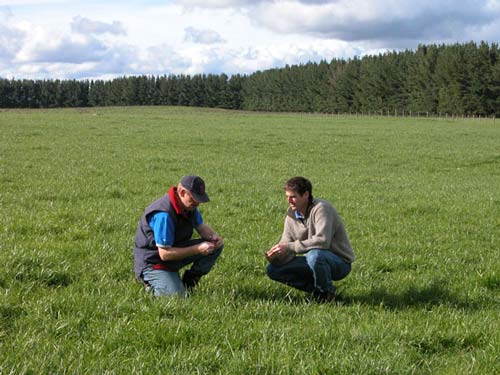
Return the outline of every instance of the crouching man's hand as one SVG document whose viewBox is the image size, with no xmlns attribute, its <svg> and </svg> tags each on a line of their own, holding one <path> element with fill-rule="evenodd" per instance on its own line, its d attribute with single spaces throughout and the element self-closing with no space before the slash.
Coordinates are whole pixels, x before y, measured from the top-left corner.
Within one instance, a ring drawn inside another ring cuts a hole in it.
<svg viewBox="0 0 500 375">
<path fill-rule="evenodd" d="M 215 249 L 217 249 L 223 246 L 223 239 L 218 234 L 214 233 L 210 238 L 210 243 L 211 241 L 214 245 Z"/>
<path fill-rule="evenodd" d="M 208 255 L 213 253 L 215 249 L 214 243 L 207 241 L 203 241 L 205 242 L 201 242 L 198 246 L 198 253 L 204 255 Z"/>
<path fill-rule="evenodd" d="M 292 260 L 295 256 L 294 252 L 288 249 L 287 243 L 283 242 L 275 245 L 269 250 L 265 254 L 267 260 L 274 265 L 282 265 L 287 263 Z"/>
</svg>

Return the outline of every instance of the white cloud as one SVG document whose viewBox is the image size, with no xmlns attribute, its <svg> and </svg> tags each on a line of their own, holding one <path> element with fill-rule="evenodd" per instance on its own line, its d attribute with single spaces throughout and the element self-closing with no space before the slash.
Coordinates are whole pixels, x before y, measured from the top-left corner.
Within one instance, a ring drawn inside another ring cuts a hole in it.
<svg viewBox="0 0 500 375">
<path fill-rule="evenodd" d="M 24 48 L 18 53 L 17 60 L 24 63 L 28 62 L 39 63 L 82 63 L 100 60 L 106 52 L 107 47 L 98 40 L 94 38 L 90 38 L 82 36 L 70 35 L 72 36 L 64 36 L 59 39 L 53 40 L 26 44 Z"/>
<path fill-rule="evenodd" d="M 349 41 L 373 40 L 377 41 L 410 40 L 427 40 L 449 38 L 460 38 L 463 34 L 463 29 L 500 21 L 500 12 L 493 13 L 491 1 L 466 0 L 459 2 L 446 0 L 442 1 L 421 0 L 418 4 L 411 0 L 381 0 L 368 2 L 360 0 L 316 1 L 306 1 L 285 0 L 262 3 L 251 9 L 250 14 L 255 22 L 276 32 L 285 33 L 309 34 L 324 38 L 332 38 Z"/>
<path fill-rule="evenodd" d="M 0 22 L 5 22 L 13 16 L 12 11 L 10 7 L 8 6 L 6 6 L 0 5 Z"/>
<path fill-rule="evenodd" d="M 4 5 L 8 6 L 29 5 L 37 5 L 54 4 L 69 3 L 72 1 L 70 0 L 0 0 L 0 6 Z"/>
<path fill-rule="evenodd" d="M 71 26 L 72 31 L 79 33 L 86 34 L 103 34 L 108 33 L 118 35 L 126 35 L 125 29 L 121 22 L 114 21 L 111 23 L 107 23 L 98 21 L 94 21 L 80 16 L 77 16 L 73 18 Z"/>
<path fill-rule="evenodd" d="M 127 1 L 107 0 L 79 2 L 67 0 L 30 0 L 6 1 L 0 0 L 0 77 L 42 78 L 109 77 L 133 74 L 251 73 L 257 70 L 336 58 L 345 58 L 395 49 L 414 48 L 420 43 L 440 43 L 484 40 L 497 43 L 500 33 L 500 0 L 423 0 L 416 3 L 412 0 L 174 0 L 133 0 Z"/>
<path fill-rule="evenodd" d="M 11 21 L 12 15 L 10 8 L 2 7 L 4 8 L 0 8 L 0 62 L 4 61 L 8 62 L 13 59 L 25 41 L 27 35 L 25 31 Z"/>
<path fill-rule="evenodd" d="M 24 37 L 24 32 L 14 29 L 12 29 L 0 24 L 0 59 L 10 59 L 14 57 L 23 41 Z"/>
<path fill-rule="evenodd" d="M 202 0 L 177 0 L 176 3 L 189 8 L 197 7 L 202 8 L 236 8 L 244 6 L 253 5 L 263 0 Z"/>
<path fill-rule="evenodd" d="M 186 27 L 185 30 L 185 35 L 184 40 L 190 42 L 204 44 L 208 44 L 223 43 L 225 42 L 217 32 L 212 30 L 204 29 L 197 29 L 193 27 Z"/>
<path fill-rule="evenodd" d="M 183 55 L 167 44 L 159 45 L 158 46 L 150 47 L 140 56 L 139 56 L 135 65 L 133 65 L 134 69 L 141 72 L 141 74 L 154 74 L 158 75 L 167 74 L 181 74 L 186 73 L 186 71 L 191 65 L 191 59 L 187 56 Z"/>
</svg>

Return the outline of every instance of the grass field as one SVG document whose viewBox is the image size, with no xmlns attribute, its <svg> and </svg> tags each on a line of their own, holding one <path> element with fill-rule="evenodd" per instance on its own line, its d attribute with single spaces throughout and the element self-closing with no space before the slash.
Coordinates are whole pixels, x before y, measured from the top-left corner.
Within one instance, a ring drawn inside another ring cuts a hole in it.
<svg viewBox="0 0 500 375">
<path fill-rule="evenodd" d="M 491 121 L 418 119 L 255 113 L 173 107 L 134 107 L 51 110 L 0 110 L 0 374 L 459 374 L 498 374 L 500 370 L 500 124 Z M 184 174 L 197 173 L 204 177 L 212 201 L 200 208 L 205 220 L 225 238 L 225 250 L 217 265 L 188 300 L 151 297 L 134 281 L 132 247 L 136 225 L 145 206 L 160 196 Z M 310 303 L 304 294 L 268 280 L 262 251 L 274 244 L 281 234 L 286 206 L 282 187 L 285 180 L 295 175 L 304 175 L 313 181 L 315 196 L 330 200 L 342 215 L 358 258 L 350 276 L 336 285 L 343 301 L 336 305 Z"/>
</svg>

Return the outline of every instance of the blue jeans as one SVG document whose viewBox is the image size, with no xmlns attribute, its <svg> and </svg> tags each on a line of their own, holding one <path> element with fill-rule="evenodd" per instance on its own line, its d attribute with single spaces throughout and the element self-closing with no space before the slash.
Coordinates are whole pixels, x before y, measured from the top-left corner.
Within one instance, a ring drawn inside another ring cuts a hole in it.
<svg viewBox="0 0 500 375">
<path fill-rule="evenodd" d="M 314 292 L 318 293 L 331 292 L 335 292 L 335 287 L 332 282 L 332 280 L 336 281 L 344 278 L 351 272 L 351 264 L 347 262 L 329 250 L 318 249 L 314 249 L 307 252 L 305 256 L 298 256 L 288 263 L 280 266 L 269 264 L 266 270 L 267 274 L 271 279 L 285 284 L 306 292 Z"/>
<path fill-rule="evenodd" d="M 179 260 L 166 262 L 166 263 L 173 271 L 162 270 L 160 269 L 156 270 L 151 267 L 146 268 L 142 273 L 142 277 L 146 285 L 147 290 L 153 292 L 155 296 L 172 295 L 186 296 L 186 290 L 179 274 L 179 270 L 187 265 L 192 264 L 190 271 L 201 276 L 209 273 L 223 249 L 223 245 L 211 254 L 207 255 L 196 255 Z M 198 239 L 188 241 L 185 245 L 187 247 L 203 241 Z"/>
</svg>

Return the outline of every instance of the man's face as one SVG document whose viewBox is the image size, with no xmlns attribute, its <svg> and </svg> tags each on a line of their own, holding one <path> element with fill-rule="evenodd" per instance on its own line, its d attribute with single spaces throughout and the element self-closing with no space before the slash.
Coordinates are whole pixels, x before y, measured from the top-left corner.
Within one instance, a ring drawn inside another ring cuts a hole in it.
<svg viewBox="0 0 500 375">
<path fill-rule="evenodd" d="M 179 197 L 184 209 L 188 211 L 192 211 L 199 206 L 199 202 L 196 201 L 188 190 L 182 188 L 179 193 Z"/>
<path fill-rule="evenodd" d="M 307 190 L 303 195 L 299 195 L 297 192 L 290 190 L 285 190 L 286 197 L 288 203 L 291 208 L 300 212 L 304 214 L 307 208 L 308 204 L 309 197 L 309 193 Z"/>
</svg>

